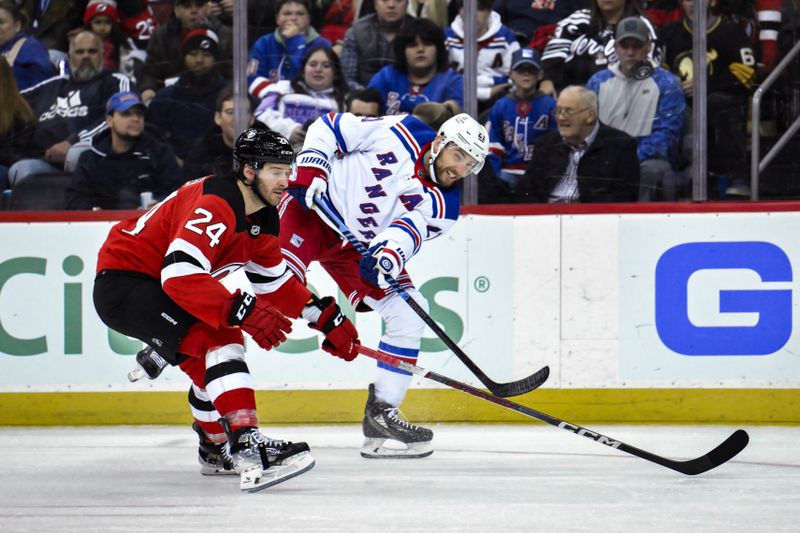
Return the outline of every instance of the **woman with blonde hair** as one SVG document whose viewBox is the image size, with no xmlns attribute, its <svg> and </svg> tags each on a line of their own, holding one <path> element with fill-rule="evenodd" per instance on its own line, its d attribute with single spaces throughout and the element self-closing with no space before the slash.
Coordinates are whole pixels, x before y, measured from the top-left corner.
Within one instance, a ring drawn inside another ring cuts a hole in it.
<svg viewBox="0 0 800 533">
<path fill-rule="evenodd" d="M 463 111 L 456 101 L 452 100 L 448 100 L 444 102 L 427 102 L 421 103 L 415 106 L 412 112 L 413 116 L 429 125 L 434 131 L 438 131 L 443 123 L 454 116 L 459 114 Z"/>
<path fill-rule="evenodd" d="M 36 123 L 36 118 L 31 108 L 27 102 L 21 95 L 11 67 L 4 57 L 0 57 L 0 190 L 9 189 L 8 170 L 12 164 L 26 155 L 24 151 Z"/>
</svg>

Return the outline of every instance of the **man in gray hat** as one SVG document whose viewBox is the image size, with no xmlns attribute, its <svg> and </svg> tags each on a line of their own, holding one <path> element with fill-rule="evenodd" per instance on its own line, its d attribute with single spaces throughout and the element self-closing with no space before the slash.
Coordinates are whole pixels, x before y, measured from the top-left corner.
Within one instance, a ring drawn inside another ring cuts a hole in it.
<svg viewBox="0 0 800 533">
<path fill-rule="evenodd" d="M 616 29 L 615 48 L 618 60 L 606 69 L 597 72 L 588 80 L 587 87 L 598 95 L 599 120 L 603 123 L 623 131 L 636 138 L 638 146 L 637 153 L 640 162 L 641 174 L 639 201 L 675 200 L 658 192 L 664 190 L 664 180 L 670 176 L 672 168 L 668 156 L 670 148 L 680 140 L 685 108 L 684 96 L 679 80 L 673 74 L 649 61 L 647 56 L 653 45 L 647 25 L 638 17 L 628 17 L 619 22 Z M 665 190 L 671 191 L 672 187 L 668 185 Z"/>
</svg>

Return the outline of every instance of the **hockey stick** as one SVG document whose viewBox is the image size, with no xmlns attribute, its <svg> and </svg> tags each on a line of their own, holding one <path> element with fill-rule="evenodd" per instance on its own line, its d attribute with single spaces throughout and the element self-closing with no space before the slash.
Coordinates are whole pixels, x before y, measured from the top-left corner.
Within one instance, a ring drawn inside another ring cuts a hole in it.
<svg viewBox="0 0 800 533">
<path fill-rule="evenodd" d="M 432 318 L 392 276 L 384 275 L 385 279 L 392 289 L 396 291 L 424 322 L 481 382 L 495 395 L 505 397 L 520 395 L 531 391 L 541 386 L 549 376 L 549 366 L 545 366 L 530 376 L 517 381 L 506 383 L 499 383 L 492 380 L 477 366 L 439 326 Z M 363 256 L 369 256 L 367 248 L 351 232 L 327 198 L 315 198 L 315 208 L 334 224 L 337 229 L 354 248 Z"/>
<path fill-rule="evenodd" d="M 672 460 L 635 447 L 588 429 L 500 397 L 418 366 L 412 364 L 386 353 L 360 345 L 358 350 L 361 354 L 395 367 L 491 402 L 529 417 L 587 438 L 686 475 L 695 475 L 703 473 L 725 463 L 734 457 L 745 448 L 749 441 L 749 436 L 744 430 L 738 429 L 723 442 L 705 455 L 686 461 Z"/>
</svg>

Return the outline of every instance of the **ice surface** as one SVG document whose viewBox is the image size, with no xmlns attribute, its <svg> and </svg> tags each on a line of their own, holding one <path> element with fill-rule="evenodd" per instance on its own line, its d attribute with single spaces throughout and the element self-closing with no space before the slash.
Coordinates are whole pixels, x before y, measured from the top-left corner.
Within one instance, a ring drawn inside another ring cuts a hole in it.
<svg viewBox="0 0 800 533">
<path fill-rule="evenodd" d="M 114 532 L 249 531 L 290 532 L 495 532 L 538 531 L 666 532 L 797 531 L 796 513 L 800 506 L 800 427 L 748 427 L 751 444 L 733 461 L 698 477 L 688 477 L 550 426 L 529 425 L 435 425 L 435 453 L 422 460 L 368 460 L 360 457 L 361 432 L 358 426 L 314 427 L 272 427 L 264 430 L 270 437 L 308 441 L 318 464 L 307 474 L 255 494 L 240 493 L 236 476 L 202 477 L 196 462 L 196 437 L 189 427 L 159 426 L 67 428 L 0 428 L 3 456 L 0 471 L 0 532 Z M 688 459 L 708 452 L 736 428 L 716 426 L 591 426 L 612 438 L 674 459 Z"/>
</svg>

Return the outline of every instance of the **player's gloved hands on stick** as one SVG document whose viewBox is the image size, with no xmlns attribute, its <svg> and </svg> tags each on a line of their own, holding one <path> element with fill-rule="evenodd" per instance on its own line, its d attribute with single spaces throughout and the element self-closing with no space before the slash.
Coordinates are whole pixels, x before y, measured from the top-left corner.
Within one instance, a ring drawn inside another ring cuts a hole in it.
<svg viewBox="0 0 800 533">
<path fill-rule="evenodd" d="M 323 350 L 346 361 L 352 361 L 358 354 L 358 347 L 360 343 L 357 331 L 352 323 L 343 313 L 332 297 L 328 296 L 319 300 L 318 305 L 322 312 L 315 323 L 308 323 L 311 328 L 322 332 L 326 337 L 322 344 Z"/>
<path fill-rule="evenodd" d="M 258 298 L 250 294 L 238 291 L 227 301 L 226 312 L 228 324 L 232 326 L 240 326 L 242 330 L 248 333 L 259 346 L 267 350 L 277 346 L 286 340 L 286 334 L 292 332 L 291 322 L 275 307 L 268 302 L 266 298 Z"/>
<path fill-rule="evenodd" d="M 405 263 L 404 259 L 405 255 L 401 248 L 393 241 L 385 239 L 377 242 L 375 240 L 368 249 L 369 255 L 362 257 L 359 266 L 361 278 L 374 287 L 386 289 L 389 285 L 381 274 L 390 276 L 396 279 L 402 271 Z"/>
<path fill-rule="evenodd" d="M 301 167 L 298 167 L 294 181 L 290 181 L 290 185 L 287 191 L 304 209 L 311 209 L 314 205 L 314 199 L 320 197 L 327 192 L 327 179 L 323 171 L 314 167 Z"/>
</svg>

